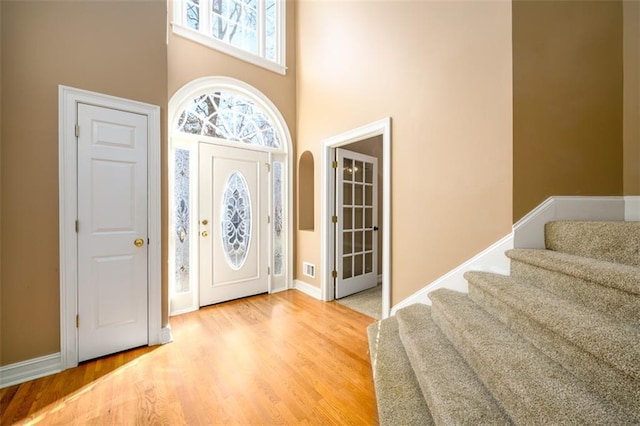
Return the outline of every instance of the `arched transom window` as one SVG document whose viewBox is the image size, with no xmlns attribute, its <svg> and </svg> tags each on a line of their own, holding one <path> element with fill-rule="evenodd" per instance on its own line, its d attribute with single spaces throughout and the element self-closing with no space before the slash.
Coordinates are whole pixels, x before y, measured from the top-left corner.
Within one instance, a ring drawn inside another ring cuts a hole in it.
<svg viewBox="0 0 640 426">
<path fill-rule="evenodd" d="M 250 99 L 240 94 L 227 91 L 217 91 L 212 93 L 201 94 L 186 104 L 176 123 L 177 130 L 181 132 L 212 137 L 266 147 L 280 148 L 280 140 L 272 121 L 261 107 L 257 105 Z"/>
</svg>

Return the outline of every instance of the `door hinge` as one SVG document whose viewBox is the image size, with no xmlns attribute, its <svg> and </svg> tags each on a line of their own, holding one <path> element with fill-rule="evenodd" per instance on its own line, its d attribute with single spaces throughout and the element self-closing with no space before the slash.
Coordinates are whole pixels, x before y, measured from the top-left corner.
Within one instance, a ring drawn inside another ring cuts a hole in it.
<svg viewBox="0 0 640 426">
<path fill-rule="evenodd" d="M 338 167 L 338 161 L 333 161 L 332 164 L 332 168 L 337 169 Z"/>
<path fill-rule="evenodd" d="M 150 243 L 150 238 L 147 238 L 147 245 L 151 244 Z"/>
<path fill-rule="evenodd" d="M 270 267 L 266 268 L 268 269 L 268 275 L 270 275 L 271 274 L 270 269 Z"/>
<path fill-rule="evenodd" d="M 266 169 L 268 174 L 271 170 L 271 168 L 269 163 L 265 163 Z"/>
<path fill-rule="evenodd" d="M 75 136 L 78 137 L 79 137 L 80 133 L 80 128 L 78 124 L 76 124 L 75 127 Z"/>
<path fill-rule="evenodd" d="M 79 221 L 77 220 L 75 220 L 75 232 L 78 233 L 79 231 Z"/>
<path fill-rule="evenodd" d="M 269 224 L 271 222 L 271 218 L 269 214 L 267 217 L 267 223 Z"/>
<path fill-rule="evenodd" d="M 338 277 L 337 271 L 335 270 L 332 271 L 332 276 L 334 279 Z"/>
<path fill-rule="evenodd" d="M 332 215 L 332 221 L 333 223 L 337 223 L 338 222 L 338 218 L 335 214 L 333 217 Z"/>
<path fill-rule="evenodd" d="M 76 315 L 76 328 L 79 328 L 79 315 Z"/>
</svg>

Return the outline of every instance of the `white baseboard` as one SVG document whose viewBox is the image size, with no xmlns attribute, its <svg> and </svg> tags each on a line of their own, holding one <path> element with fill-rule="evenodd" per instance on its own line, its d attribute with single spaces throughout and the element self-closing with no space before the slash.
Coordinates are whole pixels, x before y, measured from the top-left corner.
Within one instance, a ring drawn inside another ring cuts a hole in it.
<svg viewBox="0 0 640 426">
<path fill-rule="evenodd" d="M 625 204 L 625 221 L 640 221 L 640 196 L 624 196 Z"/>
<path fill-rule="evenodd" d="M 48 355 L 8 365 L 0 367 L 0 388 L 2 388 L 57 373 L 62 371 L 62 361 L 60 352 L 54 354 Z"/>
<path fill-rule="evenodd" d="M 513 225 L 514 248 L 534 248 L 541 249 L 545 248 L 544 239 L 544 226 L 548 221 L 565 220 L 603 220 L 620 221 L 625 220 L 625 199 L 620 196 L 605 197 L 555 196 L 549 198 Z"/>
<path fill-rule="evenodd" d="M 510 273 L 510 264 L 509 260 L 504 253 L 513 247 L 513 235 L 512 232 L 477 255 L 447 273 L 396 305 L 392 308 L 391 315 L 394 315 L 397 310 L 415 303 L 420 303 L 431 305 L 428 293 L 441 288 L 446 288 L 464 293 L 468 293 L 468 285 L 462 274 L 468 271 L 474 270 L 498 273 L 506 275 Z"/>
<path fill-rule="evenodd" d="M 160 344 L 164 344 L 169 343 L 173 341 L 173 338 L 171 333 L 171 329 L 170 325 L 166 325 L 168 326 L 161 328 L 160 335 Z"/>
<path fill-rule="evenodd" d="M 307 283 L 300 280 L 294 280 L 294 289 L 298 290 L 318 300 L 322 300 L 321 288 L 312 285 Z"/>
</svg>

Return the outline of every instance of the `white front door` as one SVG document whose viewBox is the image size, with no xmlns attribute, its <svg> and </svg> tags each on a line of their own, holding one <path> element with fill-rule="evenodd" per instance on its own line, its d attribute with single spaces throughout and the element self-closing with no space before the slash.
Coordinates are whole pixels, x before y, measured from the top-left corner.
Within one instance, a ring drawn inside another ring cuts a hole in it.
<svg viewBox="0 0 640 426">
<path fill-rule="evenodd" d="M 147 116 L 79 103 L 77 112 L 79 131 L 77 152 L 78 166 L 78 340 L 79 362 L 142 345 L 148 344 L 148 320 L 147 191 Z"/>
<path fill-rule="evenodd" d="M 268 292 L 268 178 L 269 158 L 267 153 L 200 142 L 199 147 L 199 218 L 200 246 L 199 273 L 200 307 L 211 304 Z"/>
<path fill-rule="evenodd" d="M 336 263 L 335 298 L 341 298 L 377 286 L 377 267 L 378 195 L 377 191 L 378 185 L 377 158 L 341 149 L 336 149 L 337 162 L 336 179 L 336 214 L 337 218 L 336 229 Z"/>
</svg>

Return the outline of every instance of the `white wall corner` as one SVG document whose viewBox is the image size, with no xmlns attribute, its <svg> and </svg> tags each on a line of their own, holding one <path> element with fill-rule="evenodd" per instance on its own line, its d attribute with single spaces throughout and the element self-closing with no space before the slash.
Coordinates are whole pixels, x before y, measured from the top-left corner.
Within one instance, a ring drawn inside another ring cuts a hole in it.
<svg viewBox="0 0 640 426">
<path fill-rule="evenodd" d="M 394 306 L 391 311 L 391 315 L 394 315 L 397 310 L 415 303 L 420 303 L 431 305 L 431 301 L 428 296 L 429 293 L 440 288 L 445 288 L 464 293 L 468 293 L 468 284 L 463 276 L 465 272 L 473 270 L 491 272 L 506 275 L 510 274 L 510 263 L 508 258 L 506 257 L 505 252 L 513 247 L 513 234 L 510 233 L 478 254 L 426 286 L 420 290 Z"/>
<path fill-rule="evenodd" d="M 307 283 L 303 281 L 299 280 L 294 280 L 294 289 L 302 292 L 318 300 L 322 300 L 322 295 L 321 288 Z"/>
<path fill-rule="evenodd" d="M 640 196 L 624 196 L 625 204 L 625 221 L 640 221 Z"/>
<path fill-rule="evenodd" d="M 63 370 L 62 365 L 61 353 L 56 353 L 48 355 L 0 367 L 0 388 L 22 383 L 27 381 L 32 380 L 60 372 Z"/>
</svg>

